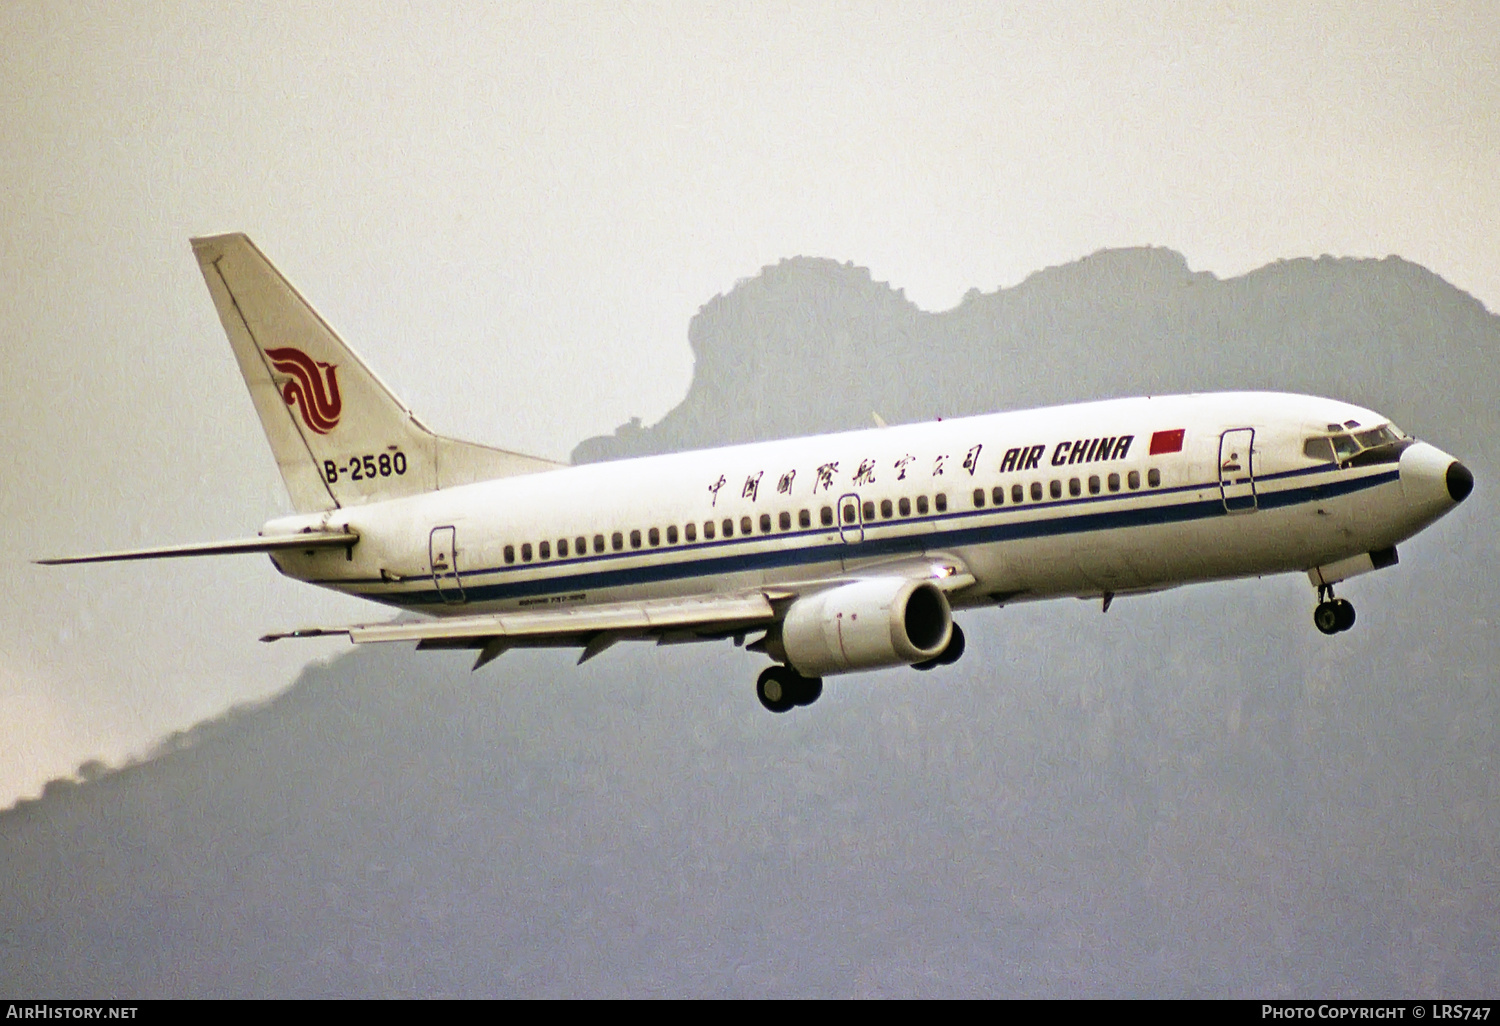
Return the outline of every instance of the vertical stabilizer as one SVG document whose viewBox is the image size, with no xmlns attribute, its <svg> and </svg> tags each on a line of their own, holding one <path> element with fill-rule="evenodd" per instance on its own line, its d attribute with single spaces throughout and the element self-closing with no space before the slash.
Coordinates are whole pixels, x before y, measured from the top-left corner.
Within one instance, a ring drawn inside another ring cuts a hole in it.
<svg viewBox="0 0 1500 1026">
<path fill-rule="evenodd" d="M 415 494 L 486 479 L 553 469 L 558 463 L 437 436 L 425 427 L 336 334 L 244 234 L 233 234 L 193 239 L 192 246 L 296 510 L 312 512 Z"/>
</svg>

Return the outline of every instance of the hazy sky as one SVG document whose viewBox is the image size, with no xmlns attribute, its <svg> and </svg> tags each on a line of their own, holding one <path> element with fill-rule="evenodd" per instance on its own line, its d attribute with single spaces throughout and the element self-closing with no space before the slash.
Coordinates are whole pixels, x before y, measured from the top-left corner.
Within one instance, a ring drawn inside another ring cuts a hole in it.
<svg viewBox="0 0 1500 1026">
<path fill-rule="evenodd" d="M 895 5 L 352 5 L 0 4 L 0 329 L 6 453 L 0 658 L 0 804 L 96 754 L 115 760 L 211 712 L 284 686 L 301 663 L 343 644 L 260 646 L 264 629 L 384 614 L 283 580 L 260 558 L 61 569 L 28 566 L 36 555 L 251 534 L 287 501 L 188 246 L 189 235 L 245 230 L 397 391 L 439 430 L 557 458 L 633 415 L 654 422 L 681 398 L 692 372 L 686 325 L 701 303 L 780 258 L 801 253 L 855 261 L 932 310 L 1107 246 L 1153 244 L 1180 249 L 1194 268 L 1231 276 L 1284 256 L 1400 254 L 1500 307 L 1500 6 L 1394 4 L 1373 4 Z"/>
</svg>

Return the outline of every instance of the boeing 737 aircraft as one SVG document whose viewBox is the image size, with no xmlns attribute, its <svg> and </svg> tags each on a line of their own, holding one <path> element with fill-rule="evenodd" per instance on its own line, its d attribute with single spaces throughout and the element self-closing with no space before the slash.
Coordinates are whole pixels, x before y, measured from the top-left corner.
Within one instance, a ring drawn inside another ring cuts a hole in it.
<svg viewBox="0 0 1500 1026">
<path fill-rule="evenodd" d="M 927 669 L 959 659 L 965 644 L 953 610 L 1067 596 L 1102 600 L 1194 582 L 1305 571 L 1318 593 L 1313 623 L 1326 635 L 1350 629 L 1355 609 L 1333 587 L 1349 577 L 1397 563 L 1396 546 L 1466 499 L 1473 475 L 1456 459 L 1407 435 L 1376 412 L 1331 399 L 1275 393 L 1231 393 L 1122 399 L 571 467 L 435 435 L 389 391 L 243 234 L 194 239 L 192 246 L 297 512 L 242 540 L 45 560 L 54 564 L 263 551 L 286 576 L 429 616 L 416 620 L 294 630 L 262 639 L 346 635 L 355 643 L 414 641 L 419 649 L 475 649 L 476 668 L 520 646 L 574 646 L 586 661 L 620 640 L 647 639 L 662 644 L 729 638 L 774 660 L 758 677 L 757 697 L 775 713 L 817 700 L 826 675 L 896 666 Z"/>
</svg>

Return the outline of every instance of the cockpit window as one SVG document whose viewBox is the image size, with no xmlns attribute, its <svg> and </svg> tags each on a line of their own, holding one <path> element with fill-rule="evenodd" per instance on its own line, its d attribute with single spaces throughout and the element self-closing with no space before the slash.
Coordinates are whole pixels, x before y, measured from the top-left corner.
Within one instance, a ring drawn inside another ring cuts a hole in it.
<svg viewBox="0 0 1500 1026">
<path fill-rule="evenodd" d="M 1331 440 L 1326 437 L 1313 437 L 1305 440 L 1304 447 L 1304 455 L 1309 458 L 1325 462 L 1337 462 Z"/>
<path fill-rule="evenodd" d="M 1396 442 L 1398 438 L 1394 431 L 1388 426 L 1381 426 L 1369 431 L 1357 433 L 1355 437 L 1364 448 L 1371 448 Z"/>
<path fill-rule="evenodd" d="M 1335 436 L 1331 440 L 1338 459 L 1342 461 L 1352 457 L 1360 451 L 1360 447 L 1358 443 L 1352 436 L 1344 434 Z"/>
<path fill-rule="evenodd" d="M 1351 434 L 1340 431 L 1329 436 L 1312 437 L 1304 441 L 1304 456 L 1326 462 L 1344 462 L 1367 450 L 1400 443 L 1404 436 L 1392 425 L 1388 424 Z M 1330 424 L 1330 429 L 1337 427 Z"/>
</svg>

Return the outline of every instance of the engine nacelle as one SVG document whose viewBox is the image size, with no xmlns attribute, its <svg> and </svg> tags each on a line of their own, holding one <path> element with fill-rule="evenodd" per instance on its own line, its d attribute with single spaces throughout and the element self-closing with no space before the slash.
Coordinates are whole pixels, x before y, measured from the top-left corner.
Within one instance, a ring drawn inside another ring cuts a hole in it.
<svg viewBox="0 0 1500 1026">
<path fill-rule="evenodd" d="M 801 598 L 791 605 L 781 625 L 779 652 L 796 672 L 811 678 L 835 673 L 916 663 L 937 657 L 948 646 L 953 629 L 950 606 L 943 592 L 932 581 L 893 577 L 863 580 Z"/>
</svg>

